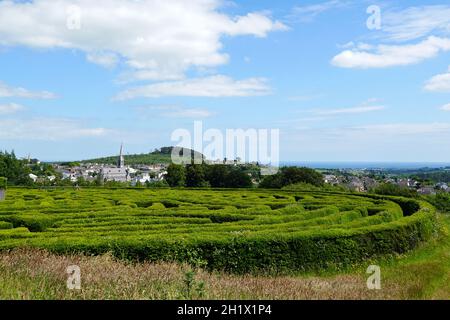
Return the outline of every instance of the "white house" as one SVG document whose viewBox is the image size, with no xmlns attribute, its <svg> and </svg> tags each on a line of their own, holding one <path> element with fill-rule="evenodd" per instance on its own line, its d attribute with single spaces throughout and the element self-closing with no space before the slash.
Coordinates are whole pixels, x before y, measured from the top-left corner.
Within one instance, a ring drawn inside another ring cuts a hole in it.
<svg viewBox="0 0 450 320">
<path fill-rule="evenodd" d="M 32 182 L 36 182 L 38 178 L 39 177 L 35 175 L 31 173 L 30 172 L 29 177 L 30 179 L 34 181 Z"/>
</svg>

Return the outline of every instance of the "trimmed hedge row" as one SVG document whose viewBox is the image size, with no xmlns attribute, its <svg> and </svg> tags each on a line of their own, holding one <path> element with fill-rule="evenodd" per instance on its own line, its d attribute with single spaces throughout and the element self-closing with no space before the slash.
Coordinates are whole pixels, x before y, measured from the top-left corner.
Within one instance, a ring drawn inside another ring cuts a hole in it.
<svg viewBox="0 0 450 320">
<path fill-rule="evenodd" d="M 27 189 L 11 189 L 7 200 L 0 204 L 0 249 L 28 246 L 42 248 L 61 253 L 76 252 L 95 254 L 111 252 L 120 258 L 156 261 L 179 261 L 235 273 L 301 271 L 333 267 L 340 268 L 377 256 L 400 253 L 413 249 L 420 243 L 431 238 L 437 229 L 435 209 L 426 202 L 396 197 L 318 192 L 263 191 L 159 190 L 116 190 L 92 189 L 75 191 L 71 189 L 50 191 Z"/>
</svg>

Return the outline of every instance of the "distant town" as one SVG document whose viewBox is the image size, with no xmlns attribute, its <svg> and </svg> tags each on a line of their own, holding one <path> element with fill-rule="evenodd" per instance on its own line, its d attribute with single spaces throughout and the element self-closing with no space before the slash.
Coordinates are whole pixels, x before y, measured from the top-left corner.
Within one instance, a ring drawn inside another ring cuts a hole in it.
<svg viewBox="0 0 450 320">
<path fill-rule="evenodd" d="M 52 166 L 56 174 L 47 175 L 43 174 L 39 174 L 35 171 L 29 174 L 29 178 L 36 183 L 52 183 L 58 179 L 72 183 L 87 182 L 91 183 L 98 182 L 108 182 L 129 183 L 133 186 L 140 184 L 162 181 L 167 173 L 168 162 L 164 162 L 152 164 L 139 164 L 127 165 L 125 162 L 125 157 L 123 153 L 123 146 L 121 146 L 119 154 L 116 158 L 116 163 L 112 165 L 108 163 L 107 158 L 101 159 L 96 159 L 101 162 L 92 161 L 57 163 L 45 164 Z M 41 162 L 36 159 L 28 159 L 29 166 L 40 166 Z"/>
<path fill-rule="evenodd" d="M 147 185 L 164 182 L 170 162 L 170 155 L 172 147 L 157 149 L 147 155 L 124 155 L 124 149 L 122 145 L 117 156 L 77 162 L 56 163 L 44 163 L 29 157 L 26 161 L 30 167 L 34 168 L 28 177 L 36 184 L 51 185 L 58 180 L 59 185 L 62 181 L 74 185 L 88 183 L 120 183 L 132 186 Z M 441 168 L 401 169 L 375 169 L 371 168 L 363 169 L 325 169 L 315 168 L 322 174 L 325 185 L 341 188 L 347 191 L 362 192 L 369 192 L 381 185 L 387 184 L 410 190 L 422 195 L 434 195 L 439 192 L 450 193 L 450 166 Z M 209 164 L 223 164 L 233 166 L 250 166 L 253 170 L 247 171 L 253 185 L 258 186 L 261 178 L 256 169 L 264 167 L 257 163 L 245 164 L 238 159 L 205 160 Z M 130 158 L 130 164 L 125 160 Z"/>
</svg>

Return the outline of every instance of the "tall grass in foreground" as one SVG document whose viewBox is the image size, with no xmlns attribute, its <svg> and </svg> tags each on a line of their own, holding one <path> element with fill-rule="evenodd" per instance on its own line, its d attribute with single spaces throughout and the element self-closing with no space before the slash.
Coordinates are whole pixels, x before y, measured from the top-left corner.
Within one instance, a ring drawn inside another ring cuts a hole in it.
<svg viewBox="0 0 450 320">
<path fill-rule="evenodd" d="M 199 270 L 193 271 L 189 266 L 171 263 L 141 263 L 133 264 L 119 261 L 108 255 L 90 257 L 78 255 L 74 256 L 59 256 L 38 250 L 16 250 L 0 255 L 0 299 L 202 299 L 345 299 L 376 298 L 377 296 L 367 291 L 364 277 L 356 275 L 337 276 L 329 279 L 312 278 L 278 277 L 236 276 L 218 273 L 210 273 Z M 74 264 L 81 268 L 81 291 L 66 289 L 66 267 Z"/>
</svg>

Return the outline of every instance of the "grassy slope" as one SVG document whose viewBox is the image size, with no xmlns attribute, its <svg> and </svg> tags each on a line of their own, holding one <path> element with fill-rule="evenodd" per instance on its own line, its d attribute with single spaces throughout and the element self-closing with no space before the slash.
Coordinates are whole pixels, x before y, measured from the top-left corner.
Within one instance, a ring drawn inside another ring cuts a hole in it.
<svg viewBox="0 0 450 320">
<path fill-rule="evenodd" d="M 422 247 L 399 260 L 380 264 L 386 269 L 385 278 L 388 283 L 400 284 L 402 287 L 400 298 L 419 299 L 450 299 L 450 237 L 448 233 L 450 229 L 450 215 L 445 215 L 442 220 L 445 229 L 440 238 L 426 244 Z"/>
<path fill-rule="evenodd" d="M 136 154 L 132 155 L 124 155 L 125 163 L 128 165 L 145 164 L 143 165 L 162 164 L 167 164 L 171 163 L 171 154 Z M 113 165 L 117 164 L 117 156 L 112 156 L 108 157 L 87 160 L 81 161 L 84 163 L 96 163 Z"/>
<path fill-rule="evenodd" d="M 156 264 L 141 263 L 133 264 L 118 261 L 108 256 L 95 257 L 75 256 L 57 256 L 39 251 L 16 251 L 0 253 L 0 299 L 197 299 L 201 298 L 212 299 L 450 299 L 450 238 L 447 232 L 437 239 L 404 256 L 389 260 L 373 262 L 381 266 L 382 278 L 382 291 L 367 291 L 365 268 L 357 267 L 353 271 L 342 274 L 331 274 L 320 276 L 263 277 L 253 276 L 237 276 L 220 273 L 209 273 L 202 271 L 197 271 L 192 281 L 188 281 L 189 266 L 168 263 Z M 66 289 L 66 267 L 73 264 L 79 265 L 82 271 L 82 291 L 73 291 Z M 450 216 L 446 215 L 441 221 L 450 229 Z M 190 282 L 191 290 L 187 290 L 186 282 Z"/>
<path fill-rule="evenodd" d="M 165 150 L 160 152 L 155 151 L 155 152 L 144 154 L 136 154 L 124 155 L 124 160 L 127 165 L 142 165 L 165 164 L 170 164 L 172 161 L 171 157 L 172 147 L 164 147 Z M 82 163 L 95 163 L 113 165 L 117 164 L 118 155 L 113 156 L 105 157 L 95 159 L 83 160 Z M 200 158 L 205 157 L 201 154 L 193 151 L 189 149 L 184 149 L 184 154 L 188 155 L 190 151 L 192 157 L 195 153 Z"/>
</svg>

